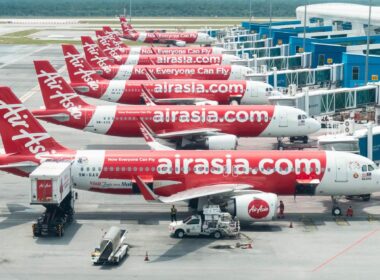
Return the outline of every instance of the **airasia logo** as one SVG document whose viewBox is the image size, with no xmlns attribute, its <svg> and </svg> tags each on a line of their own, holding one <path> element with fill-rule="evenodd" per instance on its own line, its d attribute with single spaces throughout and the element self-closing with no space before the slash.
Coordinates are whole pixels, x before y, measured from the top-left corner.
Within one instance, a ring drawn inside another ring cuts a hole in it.
<svg viewBox="0 0 380 280">
<path fill-rule="evenodd" d="M 89 87 L 93 90 L 97 90 L 99 89 L 99 85 L 98 80 L 93 79 L 93 75 L 97 72 L 93 70 L 84 70 L 85 67 L 83 63 L 84 61 L 79 54 L 72 54 L 68 51 L 65 55 L 65 59 L 68 59 L 69 64 L 77 70 L 73 73 L 75 77 L 76 76 L 80 76 L 83 81 L 88 84 Z"/>
<path fill-rule="evenodd" d="M 40 160 L 43 156 L 51 154 L 49 153 L 43 143 L 46 139 L 47 140 L 51 138 L 47 133 L 43 132 L 30 133 L 28 130 L 30 126 L 28 122 L 29 115 L 28 117 L 27 110 L 23 104 L 7 104 L 3 101 L 0 100 L 0 110 L 6 110 L 7 112 L 2 114 L 3 119 L 7 121 L 20 134 L 12 135 L 12 141 L 16 141 L 21 140 L 25 142 L 24 147 L 29 150 L 29 152 L 35 155 L 35 158 Z M 52 149 L 51 153 L 56 153 Z"/>
<path fill-rule="evenodd" d="M 69 89 L 65 89 L 63 84 L 64 82 L 59 74 L 54 72 L 52 73 L 48 73 L 42 69 L 38 75 L 38 78 L 42 80 L 43 84 L 47 86 L 49 90 L 50 98 L 52 100 L 58 99 L 60 105 L 64 107 L 70 114 L 73 118 L 79 120 L 82 116 L 81 106 L 76 106 L 72 99 L 76 99 L 78 97 L 76 93 L 72 92 L 63 92 L 66 90 L 70 91 Z"/>
<path fill-rule="evenodd" d="M 250 202 L 248 206 L 248 214 L 254 219 L 261 219 L 266 217 L 269 213 L 269 206 L 267 202 L 261 199 L 258 199 L 256 198 Z"/>
</svg>

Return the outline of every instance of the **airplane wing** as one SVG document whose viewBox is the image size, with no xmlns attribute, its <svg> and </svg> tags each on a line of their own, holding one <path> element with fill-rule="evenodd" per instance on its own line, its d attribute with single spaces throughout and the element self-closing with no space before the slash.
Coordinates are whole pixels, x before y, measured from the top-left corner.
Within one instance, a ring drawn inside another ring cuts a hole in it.
<svg viewBox="0 0 380 280">
<path fill-rule="evenodd" d="M 156 133 L 156 137 L 159 138 L 167 139 L 170 138 L 180 137 L 200 135 L 207 135 L 214 134 L 220 132 L 220 129 L 214 128 L 201 128 L 199 129 L 181 130 L 163 133 Z"/>
<path fill-rule="evenodd" d="M 194 198 L 198 198 L 207 196 L 220 195 L 218 194 L 232 195 L 236 191 L 251 189 L 254 187 L 248 184 L 219 184 L 200 187 L 187 190 L 183 191 L 167 197 L 160 196 L 155 194 L 146 184 L 139 176 L 135 176 L 136 182 L 139 189 L 142 194 L 147 201 L 156 201 L 164 203 L 172 203 L 189 200 Z"/>
<path fill-rule="evenodd" d="M 149 134 L 150 138 L 145 139 L 147 142 L 150 141 L 155 138 L 169 139 L 171 138 L 180 137 L 200 135 L 207 135 L 219 133 L 222 130 L 215 128 L 203 128 L 195 129 L 183 130 L 179 130 L 168 132 L 160 133 L 156 133 L 150 128 L 148 124 L 146 124 L 144 120 L 140 119 L 139 118 L 139 122 L 141 125 L 140 130 L 142 131 L 143 135 L 148 134 Z M 144 130 L 144 133 L 141 129 L 142 126 Z"/>
<path fill-rule="evenodd" d="M 142 119 L 139 119 L 138 125 L 146 143 L 149 145 L 152 150 L 175 150 L 171 148 L 160 143 L 156 141 L 153 135 L 154 135 L 154 133 L 145 123 Z"/>
</svg>

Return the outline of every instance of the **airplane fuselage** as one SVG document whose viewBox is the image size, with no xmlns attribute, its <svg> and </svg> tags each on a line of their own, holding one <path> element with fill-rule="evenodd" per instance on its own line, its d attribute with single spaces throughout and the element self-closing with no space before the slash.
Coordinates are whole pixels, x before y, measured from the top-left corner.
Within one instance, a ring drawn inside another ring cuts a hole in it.
<svg viewBox="0 0 380 280">
<path fill-rule="evenodd" d="M 72 171 L 72 176 L 75 188 L 92 191 L 121 194 L 131 194 L 137 192 L 133 186 L 137 175 L 147 183 L 153 183 L 154 192 L 159 195 L 168 196 L 189 189 L 216 184 L 240 183 L 252 185 L 253 189 L 258 191 L 275 193 L 281 195 L 293 195 L 298 191 L 297 186 L 306 182 L 314 182 L 315 188 L 311 188 L 309 193 L 302 193 L 309 195 L 351 195 L 367 193 L 371 193 L 377 190 L 379 186 L 378 168 L 371 172 L 363 171 L 363 166 L 373 165 L 372 161 L 357 155 L 340 152 L 310 151 L 216 151 L 153 151 L 118 151 L 84 150 L 68 152 L 63 151 L 45 158 L 58 159 L 66 158 L 73 160 Z M 12 159 L 16 161 L 36 161 L 35 157 L 31 155 Z M 0 156 L 0 163 L 4 165 L 7 161 L 6 156 Z M 18 174 L 13 170 L 1 169 L 5 171 Z"/>
<path fill-rule="evenodd" d="M 303 111 L 294 108 L 281 106 L 177 106 L 114 106 L 90 106 L 83 108 L 71 107 L 64 109 L 34 110 L 33 114 L 38 118 L 54 123 L 96 133 L 116 136 L 131 137 L 138 137 L 142 136 L 139 126 L 140 121 L 145 122 L 157 135 L 182 131 L 187 131 L 207 128 L 215 129 L 224 134 L 230 134 L 240 137 L 278 137 L 305 136 L 319 130 L 320 124 L 316 121 L 307 117 Z M 67 115 L 67 119 L 53 117 Z"/>
</svg>

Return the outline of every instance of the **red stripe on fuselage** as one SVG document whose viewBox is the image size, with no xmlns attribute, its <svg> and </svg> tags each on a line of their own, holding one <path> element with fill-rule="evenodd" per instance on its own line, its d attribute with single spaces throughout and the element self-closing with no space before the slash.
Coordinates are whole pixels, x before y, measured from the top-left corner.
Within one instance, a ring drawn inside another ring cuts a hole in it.
<svg viewBox="0 0 380 280">
<path fill-rule="evenodd" d="M 282 195 L 292 195 L 295 193 L 296 179 L 305 177 L 322 180 L 323 175 L 326 167 L 326 155 L 324 151 L 286 151 L 280 152 L 260 151 L 152 151 L 107 151 L 105 155 L 105 160 L 100 178 L 132 180 L 135 175 L 147 176 L 152 175 L 154 180 L 174 181 L 183 183 L 158 188 L 154 191 L 159 195 L 168 196 L 184 190 L 189 189 L 216 184 L 225 184 L 238 182 L 242 184 L 250 184 L 257 190 L 267 192 L 271 192 Z M 221 174 L 215 174 L 211 170 L 211 162 L 216 160 L 219 161 L 224 168 L 234 166 L 241 166 L 242 161 L 255 171 L 249 169 L 248 174 L 238 174 L 229 172 Z M 300 160 L 312 161 L 317 161 L 317 166 L 311 165 L 313 169 L 310 174 L 305 173 L 304 164 L 299 164 Z M 209 174 L 195 174 L 194 169 L 205 165 L 201 162 L 207 162 L 210 168 L 206 171 L 202 170 Z M 162 168 L 159 173 L 157 168 L 167 167 L 169 161 L 173 169 L 169 174 L 162 174 Z M 182 168 L 186 167 L 190 168 L 186 175 Z M 285 168 L 289 168 L 284 176 L 278 172 L 284 172 Z M 273 171 L 273 167 L 278 167 L 280 171 Z M 263 172 L 273 172 L 269 176 Z M 264 168 L 261 170 L 256 170 L 260 167 Z M 317 173 L 315 167 L 319 167 Z M 256 175 L 251 173 L 256 171 Z M 228 162 L 231 161 L 232 165 Z"/>
<path fill-rule="evenodd" d="M 148 77 L 146 73 L 147 68 L 151 74 L 152 73 L 156 79 L 187 79 L 210 80 L 228 80 L 230 76 L 231 72 L 231 65 L 221 65 L 189 66 L 174 65 L 168 66 L 156 66 L 150 65 L 146 66 L 138 65 L 134 66 L 132 74 L 129 80 L 148 80 Z"/>
<path fill-rule="evenodd" d="M 274 112 L 274 106 L 222 106 L 217 106 L 126 106 L 118 106 L 115 118 L 111 127 L 107 133 L 108 135 L 136 137 L 141 136 L 138 121 L 141 118 L 156 134 L 204 128 L 209 128 L 220 129 L 223 133 L 235 135 L 239 137 L 258 137 L 267 128 L 272 119 Z"/>
</svg>

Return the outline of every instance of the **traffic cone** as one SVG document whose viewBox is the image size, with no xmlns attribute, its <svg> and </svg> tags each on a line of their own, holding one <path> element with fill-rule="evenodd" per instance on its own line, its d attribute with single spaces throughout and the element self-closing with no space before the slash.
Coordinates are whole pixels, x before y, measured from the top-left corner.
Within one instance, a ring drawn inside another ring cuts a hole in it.
<svg viewBox="0 0 380 280">
<path fill-rule="evenodd" d="M 147 250 L 146 253 L 144 261 L 149 261 L 149 258 Z"/>
<path fill-rule="evenodd" d="M 289 228 L 293 228 L 293 224 L 291 220 L 290 223 Z"/>
</svg>

